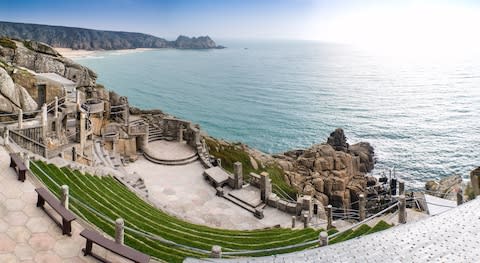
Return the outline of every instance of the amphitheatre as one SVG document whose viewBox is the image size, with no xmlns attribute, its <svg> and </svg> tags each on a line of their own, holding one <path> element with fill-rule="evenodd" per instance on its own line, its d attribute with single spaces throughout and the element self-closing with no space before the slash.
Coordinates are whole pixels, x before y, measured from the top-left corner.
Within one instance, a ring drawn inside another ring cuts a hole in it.
<svg viewBox="0 0 480 263">
<path fill-rule="evenodd" d="M 93 262 L 97 260 L 149 262 L 201 262 L 205 261 L 250 262 L 356 262 L 392 260 L 396 262 L 426 261 L 479 261 L 478 226 L 480 202 L 478 198 L 465 203 L 463 193 L 457 193 L 457 203 L 408 191 L 401 180 L 380 181 L 367 174 L 374 168 L 373 149 L 368 143 L 347 144 L 342 129 L 334 131 L 326 142 L 305 150 L 295 150 L 273 156 L 262 153 L 243 144 L 227 142 L 210 137 L 196 124 L 176 118 L 159 110 L 141 110 L 130 105 L 127 99 L 96 83 L 96 74 L 91 70 L 63 57 L 49 45 L 33 41 L 3 39 L 0 43 L 0 143 L 0 162 L 3 172 L 0 180 L 0 262 L 34 261 L 39 262 Z M 425 211 L 435 200 L 448 209 L 432 216 Z M 479 195 L 478 180 L 480 169 L 471 172 L 474 194 Z"/>
</svg>

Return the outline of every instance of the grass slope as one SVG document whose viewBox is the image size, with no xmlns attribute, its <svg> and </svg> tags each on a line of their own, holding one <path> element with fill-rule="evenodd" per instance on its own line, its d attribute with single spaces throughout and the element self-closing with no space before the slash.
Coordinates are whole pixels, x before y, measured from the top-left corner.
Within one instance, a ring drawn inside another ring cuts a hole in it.
<svg viewBox="0 0 480 263">
<path fill-rule="evenodd" d="M 235 144 L 226 146 L 220 144 L 214 140 L 206 138 L 206 142 L 209 149 L 209 153 L 216 158 L 220 158 L 222 161 L 222 167 L 233 174 L 233 164 L 238 161 L 242 163 L 243 173 L 247 181 L 249 178 L 249 174 L 252 172 L 259 174 L 262 172 L 268 172 L 273 184 L 277 186 L 272 189 L 277 195 L 281 196 L 285 195 L 281 191 L 285 192 L 289 196 L 294 199 L 296 198 L 297 191 L 285 181 L 283 170 L 276 165 L 271 165 L 261 168 L 255 169 L 252 165 L 249 154 L 243 150 L 240 146 Z M 276 187 L 281 188 L 280 192 Z M 259 163 L 257 159 L 257 163 Z"/>
</svg>

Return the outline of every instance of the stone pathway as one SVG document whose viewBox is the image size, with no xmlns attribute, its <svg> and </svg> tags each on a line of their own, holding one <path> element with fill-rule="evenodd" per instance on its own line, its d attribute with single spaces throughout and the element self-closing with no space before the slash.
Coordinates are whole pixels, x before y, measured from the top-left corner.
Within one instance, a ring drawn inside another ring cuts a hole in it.
<svg viewBox="0 0 480 263">
<path fill-rule="evenodd" d="M 36 207 L 37 195 L 34 189 L 38 186 L 34 186 L 32 179 L 28 176 L 25 182 L 18 181 L 13 169 L 9 167 L 10 159 L 7 152 L 3 146 L 0 147 L 0 170 L 2 171 L 0 175 L 0 263 L 29 262 L 50 263 L 63 262 L 98 262 L 90 256 L 84 257 L 81 250 L 85 245 L 85 239 L 78 235 L 84 228 L 77 220 L 72 223 L 72 237 L 62 235 L 61 230 L 45 212 Z M 94 251 L 113 262 L 119 262 L 124 260 L 94 245 Z"/>
<path fill-rule="evenodd" d="M 286 254 L 282 254 L 269 257 L 245 258 L 240 258 L 228 260 L 217 260 L 209 259 L 208 262 L 336 262 L 458 262 L 479 262 L 480 256 L 480 197 L 465 204 L 452 209 L 439 215 L 403 225 L 380 232 L 321 248 Z M 184 262 L 206 262 L 199 259 L 188 259 Z"/>
</svg>

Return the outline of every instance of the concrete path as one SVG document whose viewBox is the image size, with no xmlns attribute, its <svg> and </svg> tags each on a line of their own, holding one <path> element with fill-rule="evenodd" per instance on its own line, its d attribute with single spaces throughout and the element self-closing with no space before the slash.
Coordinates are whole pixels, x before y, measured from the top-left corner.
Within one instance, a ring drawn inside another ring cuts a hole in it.
<svg viewBox="0 0 480 263">
<path fill-rule="evenodd" d="M 267 207 L 264 211 L 265 218 L 260 220 L 254 217 L 253 214 L 241 208 L 227 200 L 215 195 L 215 189 L 204 180 L 202 174 L 204 169 L 199 161 L 186 165 L 178 166 L 169 166 L 156 164 L 149 161 L 141 156 L 137 161 L 128 165 L 125 169 L 130 173 L 136 172 L 143 178 L 149 192 L 149 198 L 151 202 L 164 211 L 177 217 L 194 223 L 206 225 L 214 227 L 232 229 L 252 229 L 270 227 L 279 224 L 285 227 L 291 226 L 291 216 L 275 209 Z"/>
</svg>

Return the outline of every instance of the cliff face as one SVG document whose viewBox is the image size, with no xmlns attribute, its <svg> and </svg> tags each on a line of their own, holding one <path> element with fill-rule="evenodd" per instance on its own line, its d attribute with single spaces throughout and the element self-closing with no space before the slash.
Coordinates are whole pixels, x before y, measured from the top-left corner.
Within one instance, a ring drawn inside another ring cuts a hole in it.
<svg viewBox="0 0 480 263">
<path fill-rule="evenodd" d="M 101 49 L 108 50 L 122 49 L 143 48 L 170 48 L 193 49 L 199 49 L 218 48 L 214 41 L 207 37 L 189 38 L 181 35 L 176 41 L 168 41 L 162 38 L 156 37 L 151 35 L 139 33 L 111 31 L 105 31 L 70 27 L 43 25 L 5 22 L 0 22 L 0 36 L 23 39 L 29 39 L 49 44 L 54 47 L 70 48 L 75 49 L 97 50 Z"/>
<path fill-rule="evenodd" d="M 10 43 L 9 45 L 5 44 L 0 44 L 0 59 L 5 63 L 9 63 L 20 67 L 24 67 L 38 73 L 54 73 L 76 82 L 78 87 L 91 87 L 95 86 L 97 76 L 95 72 L 68 59 L 63 57 L 54 50 L 51 46 L 35 41 L 19 41 L 2 38 L 5 43 Z"/>
<path fill-rule="evenodd" d="M 91 89 L 95 87 L 97 75 L 91 70 L 76 63 L 69 59 L 63 57 L 50 46 L 46 44 L 35 41 L 26 41 L 14 40 L 6 38 L 0 38 L 0 112 L 7 113 L 17 113 L 21 108 L 24 112 L 35 111 L 38 107 L 35 97 L 38 95 L 36 85 L 37 81 L 35 75 L 32 71 L 39 73 L 55 73 L 77 83 L 77 87 Z"/>
</svg>

